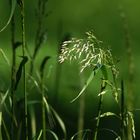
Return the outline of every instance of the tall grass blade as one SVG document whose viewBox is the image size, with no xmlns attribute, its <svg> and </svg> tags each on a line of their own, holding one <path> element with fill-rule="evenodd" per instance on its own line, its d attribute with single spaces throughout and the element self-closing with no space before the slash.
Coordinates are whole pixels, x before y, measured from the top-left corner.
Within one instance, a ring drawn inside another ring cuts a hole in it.
<svg viewBox="0 0 140 140">
<path fill-rule="evenodd" d="M 44 97 L 43 96 L 43 100 L 45 104 L 46 109 L 48 114 L 50 113 L 50 108 L 48 103 L 47 102 L 46 98 Z"/>
<path fill-rule="evenodd" d="M 4 104 L 9 92 L 9 88 L 4 95 L 1 100 L 0 107 L 0 109 L 3 104 Z"/>
<path fill-rule="evenodd" d="M 48 115 L 49 123 L 52 128 L 54 127 L 54 122 L 51 110 L 50 106 L 47 101 L 45 97 L 43 97 L 43 101 L 45 105 L 46 110 Z"/>
<path fill-rule="evenodd" d="M 43 130 L 41 130 L 36 140 L 40 140 L 43 132 L 41 131 Z"/>
<path fill-rule="evenodd" d="M 59 140 L 58 136 L 52 131 L 47 129 L 46 132 L 48 132 L 53 136 L 54 140 Z M 35 137 L 34 136 L 33 140 L 41 140 L 41 135 L 42 137 L 43 131 L 41 129 L 37 138 Z"/>
<path fill-rule="evenodd" d="M 0 48 L 0 51 L 4 59 L 8 65 L 9 66 L 10 66 L 10 62 L 9 62 L 8 58 L 3 50 Z"/>
<path fill-rule="evenodd" d="M 107 131 L 111 133 L 115 136 L 116 136 L 115 140 L 122 140 L 120 136 L 119 136 L 117 132 L 111 129 L 106 128 L 103 128 L 99 130 L 102 131 Z"/>
<path fill-rule="evenodd" d="M 84 129 L 86 130 L 82 130 L 74 134 L 70 139 L 70 140 L 74 140 L 79 134 L 80 133 L 85 134 L 83 133 L 92 132 L 90 129 Z M 84 139 L 83 138 L 83 140 L 84 140 Z"/>
<path fill-rule="evenodd" d="M 17 136 L 17 140 L 18 140 L 22 139 L 19 137 L 21 137 L 22 127 L 22 122 L 20 122 L 18 126 Z"/>
<path fill-rule="evenodd" d="M 32 134 L 32 139 L 36 134 L 36 120 L 35 111 L 33 107 L 31 105 L 30 109 L 30 113 L 31 121 L 31 134 L 32 132 L 31 136 Z"/>
<path fill-rule="evenodd" d="M 51 107 L 51 109 L 54 115 L 60 126 L 62 130 L 64 135 L 64 139 L 66 139 L 66 134 L 67 136 L 65 124 L 64 123 L 56 111 Z"/>
<path fill-rule="evenodd" d="M 5 122 L 2 118 L 2 122 L 5 133 L 5 138 L 6 136 L 7 140 L 11 140 L 10 137 L 10 135 L 5 123 Z"/>
<path fill-rule="evenodd" d="M 92 72 L 89 77 L 87 81 L 84 86 L 80 92 L 71 102 L 72 103 L 78 99 L 84 92 L 87 88 L 91 82 L 95 75 L 95 71 L 92 71 Z"/>
<path fill-rule="evenodd" d="M 52 131 L 47 129 L 46 131 L 50 133 L 50 135 L 51 133 L 54 138 L 54 140 L 59 140 L 58 136 Z"/>
</svg>

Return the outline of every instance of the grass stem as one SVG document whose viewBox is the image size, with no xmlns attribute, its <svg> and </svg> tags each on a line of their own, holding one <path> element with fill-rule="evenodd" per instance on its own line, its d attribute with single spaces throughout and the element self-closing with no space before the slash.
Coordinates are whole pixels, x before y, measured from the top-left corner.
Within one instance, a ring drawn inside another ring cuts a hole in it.
<svg viewBox="0 0 140 140">
<path fill-rule="evenodd" d="M 26 69 L 24 64 L 23 69 L 23 86 L 24 100 L 24 108 L 25 122 L 24 126 L 25 124 L 25 139 L 28 140 L 28 120 L 27 105 L 27 101 L 26 86 Z M 25 48 L 26 46 L 25 47 L 26 42 L 24 41 L 26 41 L 25 36 L 25 15 L 24 11 L 25 5 L 24 4 L 24 0 L 22 0 L 20 1 L 21 11 L 21 21 L 22 35 L 22 54 L 24 58 L 25 56 Z"/>
<path fill-rule="evenodd" d="M 124 97 L 124 83 L 122 79 L 121 84 L 121 139 L 124 140 L 125 138 L 125 128 L 124 124 L 125 120 L 125 115 L 124 117 L 125 113 L 124 110 L 125 112 L 124 108 L 125 110 Z"/>
<path fill-rule="evenodd" d="M 12 114 L 11 121 L 11 140 L 14 140 L 14 122 L 13 118 L 15 118 L 12 116 L 15 116 L 15 109 L 14 111 L 15 101 L 14 97 L 15 93 L 15 88 L 14 90 L 16 79 L 16 56 L 15 41 L 15 20 L 14 13 L 11 21 L 11 38 L 12 52 L 12 60 L 11 75 L 11 95 L 12 105 L 11 116 Z M 12 1 L 10 0 L 10 5 L 12 8 Z"/>
<path fill-rule="evenodd" d="M 93 140 L 97 140 L 98 131 L 100 123 L 100 116 L 102 112 L 103 99 L 103 95 L 100 95 L 99 104 L 98 108 L 97 121 L 96 123 L 94 136 Z M 102 93 L 104 90 L 106 86 L 106 85 L 103 79 L 102 80 L 101 84 L 101 88 L 100 92 Z"/>
</svg>

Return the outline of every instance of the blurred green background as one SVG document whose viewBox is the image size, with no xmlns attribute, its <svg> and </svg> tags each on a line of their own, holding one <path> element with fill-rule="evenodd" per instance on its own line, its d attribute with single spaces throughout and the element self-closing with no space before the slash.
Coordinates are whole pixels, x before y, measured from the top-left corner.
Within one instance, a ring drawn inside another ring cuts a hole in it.
<svg viewBox="0 0 140 140">
<path fill-rule="evenodd" d="M 134 106 L 136 110 L 140 107 L 139 84 L 140 79 L 139 74 L 140 74 L 139 57 L 140 32 L 139 28 L 140 22 L 140 1 L 136 0 L 75 0 L 48 0 L 47 6 L 48 16 L 44 22 L 44 28 L 47 28 L 47 39 L 40 51 L 37 57 L 36 64 L 37 70 L 43 58 L 47 55 L 51 56 L 51 59 L 46 70 L 46 82 L 48 90 L 48 95 L 50 102 L 58 111 L 68 126 L 68 128 L 72 128 L 69 135 L 76 133 L 76 125 L 78 112 L 79 100 L 71 104 L 70 102 L 79 92 L 81 88 L 80 85 L 80 77 L 78 65 L 75 63 L 71 64 L 67 62 L 61 66 L 61 73 L 59 79 L 59 87 L 57 101 L 57 105 L 55 106 L 56 102 L 55 95 L 56 80 L 58 75 L 56 74 L 57 68 L 57 54 L 59 45 L 61 41 L 66 34 L 70 34 L 71 37 L 76 37 L 81 38 L 85 36 L 85 32 L 88 31 L 93 30 L 96 37 L 104 42 L 105 46 L 110 46 L 115 57 L 120 60 L 118 67 L 120 71 L 119 79 L 124 79 L 127 88 L 128 74 L 128 61 L 125 43 L 124 24 L 121 18 L 120 7 L 122 7 L 125 14 L 128 26 L 130 37 L 130 44 L 132 48 L 134 68 Z M 98 104 L 98 99 L 97 95 L 99 91 L 100 74 L 91 84 L 88 89 L 85 96 L 86 100 L 85 128 L 93 128 L 92 124 L 96 115 L 97 108 Z M 26 39 L 27 45 L 30 51 L 34 48 L 35 34 L 36 33 L 37 21 L 38 20 L 35 15 L 35 10 L 37 6 L 37 1 L 25 0 L 25 11 L 26 33 Z M 10 86 L 10 80 L 8 80 L 10 76 L 10 70 L 9 66 L 5 62 L 1 54 L 0 57 L 0 88 L 2 89 Z M 8 26 L 7 29 L 0 33 L 0 46 L 4 51 L 11 62 L 10 26 Z M 9 16 L 10 11 L 9 0 L 1 0 L 0 5 L 0 29 L 5 24 Z M 111 111 L 115 110 L 118 111 L 117 105 L 114 102 L 112 95 L 106 94 L 104 102 L 104 111 Z M 21 40 L 20 30 L 20 22 L 19 9 L 20 8 L 16 7 L 16 24 L 17 22 L 16 36 L 17 40 Z M 103 120 L 103 125 L 112 128 L 116 129 L 117 121 L 113 121 L 112 126 L 108 126 L 108 123 L 110 123 L 110 118 L 106 118 L 108 119 Z M 139 122 L 139 111 L 135 111 L 134 113 L 136 121 L 136 130 L 138 130 Z M 138 131 L 136 131 L 137 138 L 138 140 L 139 135 Z M 89 74 L 89 73 L 85 74 L 85 80 Z M 22 98 L 22 95 L 18 95 L 17 94 L 18 98 Z M 20 56 L 20 49 L 18 52 Z M 29 98 L 32 96 L 30 94 Z"/>
</svg>

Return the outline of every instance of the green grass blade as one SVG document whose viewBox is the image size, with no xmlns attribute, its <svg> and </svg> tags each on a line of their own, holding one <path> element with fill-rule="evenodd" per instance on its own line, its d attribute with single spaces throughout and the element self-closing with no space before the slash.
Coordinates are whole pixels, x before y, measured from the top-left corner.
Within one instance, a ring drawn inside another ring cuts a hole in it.
<svg viewBox="0 0 140 140">
<path fill-rule="evenodd" d="M 56 111 L 51 107 L 51 109 L 54 115 L 60 126 L 64 134 L 64 139 L 66 139 L 66 128 L 64 123 Z"/>
<path fill-rule="evenodd" d="M 86 130 L 82 130 L 74 134 L 70 139 L 70 140 L 74 140 L 79 134 L 80 133 L 84 133 L 82 134 L 89 132 L 93 132 L 89 129 L 84 129 Z M 86 136 L 83 136 L 82 140 L 86 140 L 83 138 Z"/>
<path fill-rule="evenodd" d="M 54 140 L 59 140 L 57 135 L 52 131 L 50 130 L 46 130 L 48 133 L 49 131 L 50 135 L 51 133 L 54 138 Z"/>
<path fill-rule="evenodd" d="M 8 20 L 5 24 L 0 30 L 0 32 L 4 31 L 11 21 L 13 15 L 15 10 L 17 0 L 12 0 L 11 3 L 12 1 L 11 6 L 11 10 L 10 15 Z"/>
<path fill-rule="evenodd" d="M 5 133 L 5 136 L 7 140 L 10 140 L 10 135 L 7 128 L 4 120 L 2 118 L 2 122 Z"/>
<path fill-rule="evenodd" d="M 37 138 L 37 140 L 40 140 L 42 135 L 43 131 L 41 130 Z"/>
<path fill-rule="evenodd" d="M 10 64 L 9 60 L 4 51 L 0 48 L 0 51 L 4 59 L 8 65 L 9 67 L 10 65 Z"/>
<path fill-rule="evenodd" d="M 54 140 L 59 140 L 58 136 L 52 131 L 48 129 L 45 131 L 48 132 L 54 137 Z M 33 140 L 41 140 L 41 135 L 42 137 L 43 131 L 41 129 L 37 138 L 35 137 L 34 136 Z"/>
<path fill-rule="evenodd" d="M 111 133 L 115 136 L 116 136 L 115 140 L 122 140 L 120 136 L 119 136 L 117 132 L 111 129 L 105 128 L 103 128 L 98 131 L 107 131 Z"/>
<path fill-rule="evenodd" d="M 3 105 L 8 95 L 9 91 L 9 88 L 4 95 L 1 100 L 0 107 Z"/>
<path fill-rule="evenodd" d="M 47 102 L 46 98 L 44 97 L 43 96 L 43 100 L 45 104 L 46 109 L 48 114 L 50 113 L 50 108 L 48 103 Z"/>
<path fill-rule="evenodd" d="M 87 88 L 91 82 L 95 75 L 95 71 L 93 71 L 90 75 L 87 81 L 84 86 L 80 92 L 71 102 L 71 103 L 77 100 L 84 92 Z"/>
<path fill-rule="evenodd" d="M 33 107 L 33 106 L 30 107 L 30 111 L 31 123 L 31 131 L 32 139 L 36 134 L 36 125 L 37 127 L 36 122 L 36 118 L 35 111 Z"/>
</svg>

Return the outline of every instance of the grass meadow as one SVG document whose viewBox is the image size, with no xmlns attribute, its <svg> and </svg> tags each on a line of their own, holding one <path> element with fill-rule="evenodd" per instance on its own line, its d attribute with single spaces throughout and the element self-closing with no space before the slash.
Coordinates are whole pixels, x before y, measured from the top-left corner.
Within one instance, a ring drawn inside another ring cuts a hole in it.
<svg viewBox="0 0 140 140">
<path fill-rule="evenodd" d="M 32 1 L 22 0 L 1 0 L 0 5 L 0 140 L 139 140 L 140 136 L 139 131 L 140 116 L 139 89 L 139 74 L 140 69 L 139 64 L 139 46 L 140 42 L 139 37 L 139 27 L 140 19 L 139 8 L 140 2 L 135 0 L 122 0 L 114 1 L 108 0 L 104 1 L 92 0 L 83 1 L 79 0 L 76 1 L 72 0 L 59 1 L 55 0 L 36 0 Z"/>
</svg>

